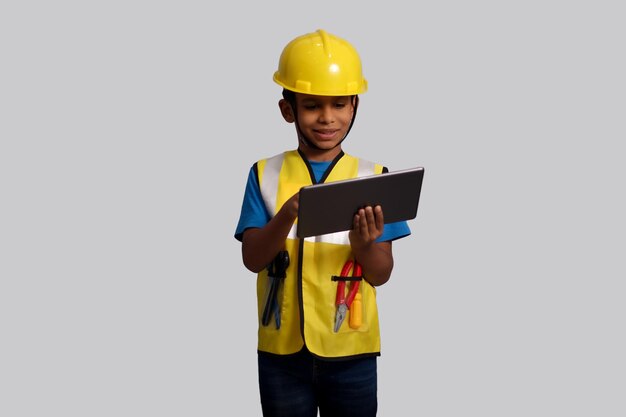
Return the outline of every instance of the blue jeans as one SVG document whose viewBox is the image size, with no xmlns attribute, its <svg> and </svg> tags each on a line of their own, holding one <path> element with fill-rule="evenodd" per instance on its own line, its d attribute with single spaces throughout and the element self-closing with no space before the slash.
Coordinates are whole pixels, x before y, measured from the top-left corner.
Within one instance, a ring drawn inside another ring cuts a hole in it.
<svg viewBox="0 0 626 417">
<path fill-rule="evenodd" d="M 305 349 L 297 354 L 283 356 L 259 353 L 258 358 L 259 383 L 262 409 L 264 417 L 317 417 L 318 407 L 321 417 L 343 416 L 374 417 L 377 412 L 377 361 L 375 356 L 354 359 L 329 361 L 316 358 Z"/>
</svg>

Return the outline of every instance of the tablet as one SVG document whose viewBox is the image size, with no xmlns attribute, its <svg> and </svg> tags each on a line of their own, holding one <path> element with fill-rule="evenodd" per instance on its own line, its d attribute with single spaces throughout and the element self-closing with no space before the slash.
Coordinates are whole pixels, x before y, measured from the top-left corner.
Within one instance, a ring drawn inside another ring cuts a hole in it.
<svg viewBox="0 0 626 417">
<path fill-rule="evenodd" d="M 299 206 L 297 224 L 297 237 L 302 238 L 349 230 L 352 228 L 354 214 L 361 208 L 368 205 L 372 206 L 381 205 L 385 223 L 409 220 L 416 217 L 424 172 L 423 166 L 413 168 L 357 178 L 307 186 L 301 188 L 299 194 Z"/>
</svg>

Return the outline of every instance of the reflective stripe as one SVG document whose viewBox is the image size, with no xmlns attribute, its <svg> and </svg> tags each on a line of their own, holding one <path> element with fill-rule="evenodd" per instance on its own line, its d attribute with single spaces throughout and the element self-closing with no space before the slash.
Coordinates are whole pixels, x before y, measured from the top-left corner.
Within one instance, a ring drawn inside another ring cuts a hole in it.
<svg viewBox="0 0 626 417">
<path fill-rule="evenodd" d="M 305 238 L 306 241 L 311 242 L 322 243 L 320 242 L 327 243 L 340 244 L 345 245 L 349 245 L 349 231 L 339 232 L 322 235 L 318 236 L 314 236 Z"/>
<path fill-rule="evenodd" d="M 280 172 L 284 158 L 284 154 L 282 153 L 268 159 L 267 160 L 260 186 L 260 190 L 264 200 L 267 209 L 271 216 L 274 216 L 276 212 L 276 196 L 278 188 L 278 181 Z"/>
<path fill-rule="evenodd" d="M 375 174 L 375 163 L 361 159 L 359 159 L 357 176 L 360 177 L 371 175 Z"/>
</svg>

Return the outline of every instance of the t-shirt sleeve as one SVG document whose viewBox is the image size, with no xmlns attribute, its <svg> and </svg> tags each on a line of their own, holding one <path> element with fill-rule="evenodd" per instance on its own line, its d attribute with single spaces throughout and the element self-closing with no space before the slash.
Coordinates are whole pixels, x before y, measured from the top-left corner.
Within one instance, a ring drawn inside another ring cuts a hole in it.
<svg viewBox="0 0 626 417">
<path fill-rule="evenodd" d="M 407 236 L 411 234 L 411 232 L 407 222 L 405 221 L 396 222 L 390 223 L 384 225 L 383 234 L 375 241 L 380 242 L 391 241 L 399 239 Z"/>
<path fill-rule="evenodd" d="M 234 236 L 237 240 L 242 241 L 244 231 L 249 228 L 259 228 L 264 226 L 269 222 L 271 218 L 263 201 L 258 182 L 255 166 L 253 166 L 250 171 L 246 186 L 239 219 Z"/>
</svg>

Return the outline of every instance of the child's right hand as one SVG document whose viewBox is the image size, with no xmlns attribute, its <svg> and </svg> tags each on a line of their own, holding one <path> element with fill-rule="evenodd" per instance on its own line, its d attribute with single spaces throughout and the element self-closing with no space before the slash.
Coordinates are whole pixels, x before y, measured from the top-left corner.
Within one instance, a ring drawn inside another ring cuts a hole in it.
<svg viewBox="0 0 626 417">
<path fill-rule="evenodd" d="M 284 248 L 285 241 L 291 229 L 298 214 L 299 200 L 299 192 L 288 199 L 283 205 L 275 216 L 264 226 L 260 228 L 250 228 L 245 231 L 243 235 L 242 246 L 242 252 L 244 265 L 252 272 L 259 272 L 265 268 L 274 258 L 278 252 Z"/>
<path fill-rule="evenodd" d="M 298 214 L 299 202 L 299 192 L 296 193 L 284 203 L 280 210 L 280 211 L 292 221 L 296 221 L 295 220 Z"/>
</svg>

